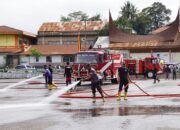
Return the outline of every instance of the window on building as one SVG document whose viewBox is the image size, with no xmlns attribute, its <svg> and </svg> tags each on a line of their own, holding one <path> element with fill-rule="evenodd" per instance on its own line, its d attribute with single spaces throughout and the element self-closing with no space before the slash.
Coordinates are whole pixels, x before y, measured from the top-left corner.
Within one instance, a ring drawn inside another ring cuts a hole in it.
<svg viewBox="0 0 180 130">
<path fill-rule="evenodd" d="M 64 56 L 63 58 L 63 62 L 74 62 L 74 56 Z"/>
<path fill-rule="evenodd" d="M 47 56 L 46 58 L 46 62 L 52 62 L 52 57 L 51 56 Z"/>
<path fill-rule="evenodd" d="M 36 57 L 36 62 L 39 62 L 39 57 Z"/>
</svg>

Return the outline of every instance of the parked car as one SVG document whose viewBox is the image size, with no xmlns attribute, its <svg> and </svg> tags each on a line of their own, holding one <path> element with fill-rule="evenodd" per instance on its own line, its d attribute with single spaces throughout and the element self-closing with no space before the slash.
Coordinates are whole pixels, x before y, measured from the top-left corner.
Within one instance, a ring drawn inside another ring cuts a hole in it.
<svg viewBox="0 0 180 130">
<path fill-rule="evenodd" d="M 17 71 L 20 70 L 27 72 L 32 72 L 36 69 L 30 65 L 17 65 L 15 68 Z"/>
</svg>

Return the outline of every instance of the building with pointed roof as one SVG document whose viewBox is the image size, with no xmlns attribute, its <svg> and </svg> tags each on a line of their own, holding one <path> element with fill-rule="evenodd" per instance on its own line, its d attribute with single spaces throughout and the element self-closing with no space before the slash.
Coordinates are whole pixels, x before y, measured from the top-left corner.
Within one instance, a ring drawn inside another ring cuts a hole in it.
<svg viewBox="0 0 180 130">
<path fill-rule="evenodd" d="M 118 29 L 112 19 L 111 14 L 109 14 L 109 42 L 110 40 L 109 48 L 113 50 L 120 50 L 127 51 L 130 57 L 137 58 L 143 58 L 147 56 L 153 55 L 158 56 L 162 56 L 166 62 L 176 62 L 180 63 L 180 59 L 178 58 L 180 55 L 180 23 L 179 10 L 176 19 L 170 24 L 169 25 L 162 28 L 158 29 L 151 34 L 147 35 L 141 35 L 129 34 L 125 32 L 124 32 L 120 29 Z"/>
</svg>

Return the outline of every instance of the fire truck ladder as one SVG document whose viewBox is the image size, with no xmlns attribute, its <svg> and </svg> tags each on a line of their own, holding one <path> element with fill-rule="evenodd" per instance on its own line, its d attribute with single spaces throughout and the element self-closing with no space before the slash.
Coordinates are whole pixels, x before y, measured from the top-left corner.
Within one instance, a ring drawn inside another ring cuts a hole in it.
<svg viewBox="0 0 180 130">
<path fill-rule="evenodd" d="M 100 73 L 103 74 L 103 73 L 112 63 L 112 61 L 111 61 L 109 62 L 105 65 L 105 66 L 101 68 Z"/>
</svg>

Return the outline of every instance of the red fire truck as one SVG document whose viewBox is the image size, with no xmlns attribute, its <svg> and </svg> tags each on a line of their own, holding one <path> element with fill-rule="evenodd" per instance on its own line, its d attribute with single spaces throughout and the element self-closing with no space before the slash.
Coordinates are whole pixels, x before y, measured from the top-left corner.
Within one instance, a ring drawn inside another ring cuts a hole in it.
<svg viewBox="0 0 180 130">
<path fill-rule="evenodd" d="M 120 55 L 121 54 L 109 54 L 111 53 L 107 50 L 89 50 L 85 51 L 81 51 L 77 53 L 76 52 L 75 61 L 73 65 L 73 74 L 74 78 L 78 80 L 79 79 L 84 78 L 88 76 L 88 72 L 86 68 L 87 63 L 88 64 L 92 64 L 91 65 L 97 72 L 102 79 L 103 80 L 110 79 L 112 83 L 117 83 L 117 73 L 119 66 L 120 68 L 120 63 L 122 59 Z"/>
<path fill-rule="evenodd" d="M 144 59 L 137 60 L 135 59 L 124 59 L 124 61 L 126 65 L 127 69 L 128 68 L 130 75 L 139 75 L 144 74 L 146 73 L 148 77 L 148 78 L 152 78 L 153 76 L 153 70 L 155 66 L 157 70 L 158 71 L 162 70 L 161 69 L 160 65 L 158 61 L 158 58 L 156 57 L 147 57 Z"/>
<path fill-rule="evenodd" d="M 129 70 L 130 75 L 141 75 L 145 73 L 146 72 L 148 77 L 151 78 L 153 77 L 153 70 L 155 65 L 158 71 L 160 70 L 160 66 L 157 58 L 155 57 L 146 57 L 146 58 L 142 60 L 128 59 L 124 59 L 123 61 L 123 57 L 122 54 L 118 53 L 119 54 L 113 54 L 109 52 L 111 51 L 105 50 L 89 50 L 85 51 L 81 51 L 77 53 L 76 52 L 75 61 L 73 65 L 73 74 L 74 78 L 78 80 L 82 78 L 84 78 L 88 76 L 88 72 L 86 68 L 86 65 L 89 64 L 95 69 L 101 78 L 103 80 L 110 79 L 112 83 L 117 83 L 118 68 L 122 65 L 119 63 L 125 62 L 126 66 Z"/>
</svg>

